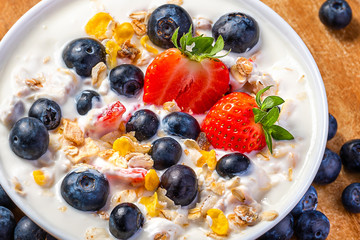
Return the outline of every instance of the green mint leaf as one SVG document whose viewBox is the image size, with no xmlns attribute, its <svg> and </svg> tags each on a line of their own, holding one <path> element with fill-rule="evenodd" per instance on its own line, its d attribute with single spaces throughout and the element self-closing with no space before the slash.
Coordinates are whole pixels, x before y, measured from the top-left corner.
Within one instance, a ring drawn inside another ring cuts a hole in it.
<svg viewBox="0 0 360 240">
<path fill-rule="evenodd" d="M 214 45 L 211 50 L 208 54 L 210 56 L 214 56 L 224 48 L 224 41 L 221 35 L 220 35 Z"/>
<path fill-rule="evenodd" d="M 188 45 L 193 45 L 191 44 L 195 43 L 195 45 L 192 49 L 191 53 L 195 55 L 201 55 L 212 49 L 212 44 L 214 40 L 212 37 L 207 37 L 199 36 L 194 38 L 193 38 L 189 41 Z"/>
<path fill-rule="evenodd" d="M 261 110 L 267 111 L 266 110 L 277 106 L 280 105 L 285 102 L 281 97 L 275 96 L 270 96 L 266 97 L 261 106 Z"/>
<path fill-rule="evenodd" d="M 255 99 L 257 104 L 261 109 L 261 95 L 271 87 L 272 87 L 272 85 L 267 87 L 266 87 L 262 89 L 256 94 L 256 98 Z"/>
<path fill-rule="evenodd" d="M 180 39 L 180 45 L 182 53 L 186 53 L 187 52 L 186 50 L 186 46 L 187 46 L 189 41 L 191 41 L 192 37 L 192 24 L 189 29 L 188 33 L 184 34 Z"/>
<path fill-rule="evenodd" d="M 257 108 L 253 108 L 252 111 L 253 109 L 255 123 L 256 123 L 260 122 L 267 113 Z"/>
<path fill-rule="evenodd" d="M 261 119 L 260 123 L 265 127 L 269 127 L 271 126 L 278 120 L 279 116 L 279 109 L 277 108 L 273 108 Z"/>
<path fill-rule="evenodd" d="M 172 42 L 176 48 L 180 48 L 178 46 L 178 40 L 177 42 L 178 36 L 179 26 L 174 32 L 172 36 Z"/>
<path fill-rule="evenodd" d="M 265 136 L 265 139 L 269 150 L 272 155 L 272 140 L 271 136 L 267 130 L 265 129 L 267 128 L 263 128 Z"/>
<path fill-rule="evenodd" d="M 294 138 L 292 134 L 282 127 L 277 125 L 271 125 L 273 126 L 269 127 L 269 132 L 270 132 L 272 137 L 276 140 L 293 140 Z"/>
</svg>

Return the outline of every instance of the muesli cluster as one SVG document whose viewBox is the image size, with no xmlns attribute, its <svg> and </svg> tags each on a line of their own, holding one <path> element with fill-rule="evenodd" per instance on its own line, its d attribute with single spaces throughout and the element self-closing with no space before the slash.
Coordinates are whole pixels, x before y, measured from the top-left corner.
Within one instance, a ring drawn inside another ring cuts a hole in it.
<svg viewBox="0 0 360 240">
<path fill-rule="evenodd" d="M 149 237 L 153 239 L 189 239 L 186 230 L 195 227 L 201 229 L 205 236 L 217 239 L 225 238 L 261 221 L 273 221 L 279 214 L 273 210 L 264 210 L 261 202 L 265 195 L 280 180 L 274 180 L 271 175 L 282 174 L 291 182 L 298 155 L 294 150 L 298 144 L 291 133 L 279 125 L 284 123 L 295 105 L 278 97 L 279 83 L 268 74 L 260 71 L 257 67 L 260 29 L 256 20 L 250 16 L 241 12 L 227 13 L 215 22 L 203 17 L 193 19 L 181 5 L 183 1 L 172 1 L 155 9 L 131 12 L 128 22 L 118 22 L 111 12 L 98 12 L 85 25 L 86 36 L 74 40 L 70 39 L 62 51 L 62 60 L 66 67 L 60 65 L 56 72 L 34 76 L 26 71 L 18 73 L 16 79 L 17 88 L 10 100 L 2 108 L 1 120 L 10 130 L 9 144 L 13 152 L 20 158 L 36 162 L 32 175 L 34 183 L 55 194 L 59 192 L 67 204 L 60 211 L 66 212 L 68 207 L 99 216 L 99 221 L 108 221 L 108 229 L 89 226 L 84 235 L 86 239 L 108 239 L 112 237 L 123 239 L 139 236 L 144 226 L 154 224 Z M 260 163 L 284 160 L 288 173 L 275 165 L 265 170 Z M 62 109 L 72 101 L 77 112 L 69 116 L 62 114 Z M 26 187 L 17 181 L 15 187 L 20 195 L 26 196 Z M 250 51 L 255 53 L 247 59 L 241 54 Z M 44 66 L 52 59 L 44 56 Z M 55 167 L 60 168 L 63 174 L 59 176 Z M 226 64 L 219 59 L 226 59 Z"/>
</svg>

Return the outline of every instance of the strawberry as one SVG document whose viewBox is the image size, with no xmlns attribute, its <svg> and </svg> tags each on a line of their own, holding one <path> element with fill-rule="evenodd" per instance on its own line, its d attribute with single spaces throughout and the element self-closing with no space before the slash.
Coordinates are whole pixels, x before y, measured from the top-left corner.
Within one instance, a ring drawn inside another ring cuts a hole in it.
<svg viewBox="0 0 360 240">
<path fill-rule="evenodd" d="M 269 96 L 262 103 L 260 99 L 261 94 L 271 87 L 267 87 L 258 92 L 256 99 L 245 93 L 239 92 L 234 92 L 224 97 L 215 104 L 210 110 L 202 123 L 201 129 L 206 135 L 210 143 L 216 148 L 244 153 L 256 150 L 260 150 L 267 145 L 272 154 L 272 138 L 279 140 L 290 140 L 294 138 L 288 131 L 281 127 L 273 124 L 278 120 L 279 112 L 278 105 L 282 104 L 284 100 L 277 96 Z"/>
<path fill-rule="evenodd" d="M 181 47 L 178 46 L 177 41 L 178 30 L 175 31 L 172 38 L 173 43 L 178 48 L 172 48 L 164 51 L 154 59 L 147 69 L 144 82 L 144 92 L 143 101 L 150 104 L 161 105 L 174 99 L 183 112 L 203 113 L 211 108 L 226 92 L 229 86 L 229 72 L 227 67 L 215 55 L 224 48 L 224 42 L 221 36 L 220 36 L 213 47 L 212 45 L 214 38 L 199 36 L 193 38 L 191 35 L 192 31 L 190 27 L 189 33 L 180 38 Z M 190 51 L 189 46 L 193 46 Z"/>
<path fill-rule="evenodd" d="M 120 124 L 122 120 L 122 116 L 125 112 L 126 110 L 122 103 L 119 101 L 117 101 L 113 103 L 104 108 L 101 114 L 97 116 L 97 121 L 96 121 L 94 126 L 97 132 L 99 132 L 101 136 L 102 135 L 107 133 L 118 129 Z"/>
</svg>

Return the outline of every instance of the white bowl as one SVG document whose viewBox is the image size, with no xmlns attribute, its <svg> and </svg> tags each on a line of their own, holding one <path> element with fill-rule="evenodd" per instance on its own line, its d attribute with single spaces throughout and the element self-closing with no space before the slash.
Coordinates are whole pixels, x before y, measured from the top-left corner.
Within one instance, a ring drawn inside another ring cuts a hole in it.
<svg viewBox="0 0 360 240">
<path fill-rule="evenodd" d="M 267 21 L 269 25 L 275 26 L 284 39 L 288 42 L 295 51 L 300 62 L 304 65 L 311 90 L 314 99 L 313 103 L 314 130 L 312 144 L 306 155 L 305 161 L 295 170 L 297 173 L 297 178 L 292 181 L 291 185 L 277 203 L 274 203 L 273 208 L 278 211 L 279 216 L 276 220 L 268 222 L 263 221 L 256 225 L 245 230 L 242 235 L 242 239 L 254 239 L 260 236 L 276 224 L 292 210 L 311 184 L 321 162 L 327 139 L 328 120 L 327 103 L 325 91 L 321 76 L 314 60 L 304 43 L 292 28 L 276 13 L 260 1 L 248 0 L 227 0 L 230 2 L 241 5 L 246 6 L 247 11 L 254 12 L 261 16 L 263 21 Z M 17 48 L 22 43 L 26 43 L 26 34 L 33 28 L 34 24 L 39 24 L 47 14 L 56 14 L 58 9 L 72 1 L 73 0 L 43 0 L 25 14 L 11 29 L 2 40 L 0 46 L 0 67 L 2 76 L 7 61 L 11 55 L 13 50 Z M 78 239 L 81 237 L 75 237 L 62 228 L 57 226 L 49 219 L 43 218 L 42 208 L 35 208 L 28 203 L 27 199 L 19 196 L 10 185 L 9 178 L 9 173 L 5 171 L 4 163 L 8 161 L 12 161 L 11 155 L 7 154 L 3 150 L 0 154 L 0 183 L 19 208 L 33 220 L 47 231 L 60 239 Z M 7 137 L 3 137 L 1 143 L 1 149 L 9 148 Z M 79 14 L 79 16 L 70 16 L 74 18 L 84 18 L 81 20 L 84 24 L 88 18 Z M 4 88 L 3 90 L 0 99 L 4 99 Z M 218 1 L 219 7 L 224 2 Z M 59 38 L 61 33 L 64 29 L 59 30 Z"/>
</svg>

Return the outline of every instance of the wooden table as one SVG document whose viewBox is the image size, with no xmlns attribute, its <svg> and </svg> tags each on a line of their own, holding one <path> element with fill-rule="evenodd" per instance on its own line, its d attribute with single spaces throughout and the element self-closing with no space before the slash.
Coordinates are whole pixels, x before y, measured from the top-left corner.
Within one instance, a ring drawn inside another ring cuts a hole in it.
<svg viewBox="0 0 360 240">
<path fill-rule="evenodd" d="M 353 12 L 353 18 L 351 23 L 345 30 L 335 31 L 327 29 L 320 21 L 318 17 L 318 11 L 323 1 L 307 0 L 264 0 L 262 1 L 273 9 L 290 24 L 303 40 L 315 58 L 323 78 L 328 98 L 329 110 L 338 120 L 338 132 L 334 138 L 328 142 L 328 148 L 338 153 L 342 145 L 347 141 L 356 138 L 360 138 L 360 16 L 360 0 L 348 0 Z M 360 174 L 352 174 L 342 170 L 337 180 L 333 183 L 326 186 L 316 186 L 319 196 L 319 202 L 318 209 L 328 216 L 331 223 L 331 230 L 328 239 L 356 240 L 360 238 L 360 214 L 352 214 L 345 211 L 341 203 L 340 195 L 343 189 L 352 182 L 360 182 Z M 19 18 L 30 8 L 40 0 L 0 0 L 0 39 Z"/>
</svg>

